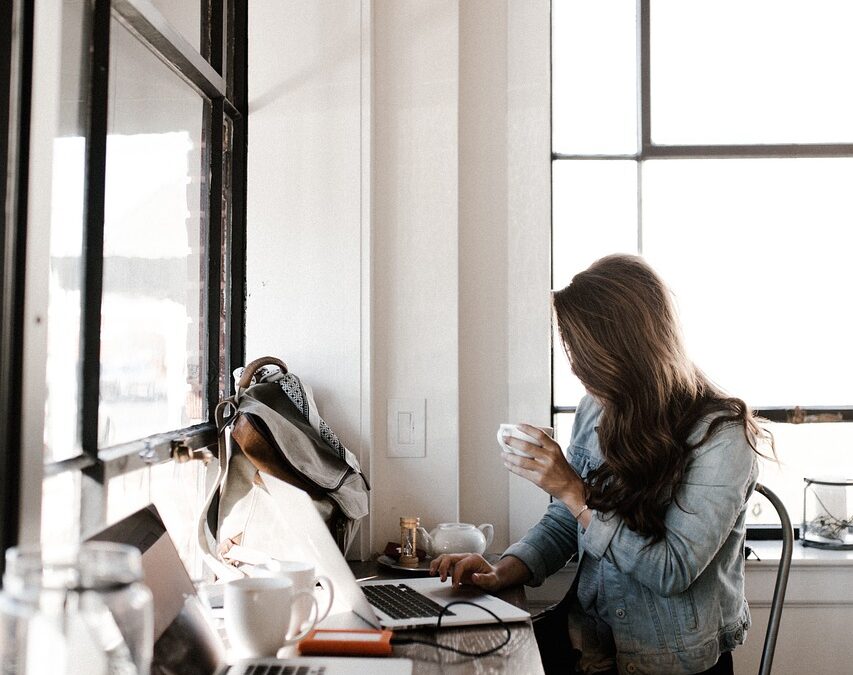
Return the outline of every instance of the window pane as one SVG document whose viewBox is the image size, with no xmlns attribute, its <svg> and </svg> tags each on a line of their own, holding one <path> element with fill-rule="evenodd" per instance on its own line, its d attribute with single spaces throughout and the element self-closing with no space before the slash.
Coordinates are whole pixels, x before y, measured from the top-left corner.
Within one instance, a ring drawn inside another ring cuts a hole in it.
<svg viewBox="0 0 853 675">
<path fill-rule="evenodd" d="M 201 554 L 196 535 L 197 518 L 206 496 L 205 479 L 209 472 L 216 476 L 218 465 L 215 461 L 206 465 L 201 461 L 194 460 L 182 463 L 171 461 L 151 467 L 150 482 L 150 500 L 157 508 L 169 533 L 173 540 L 186 567 L 194 577 L 200 578 L 202 574 Z"/>
<path fill-rule="evenodd" d="M 158 9 L 172 26 L 176 30 L 198 51 L 200 51 L 201 39 L 201 16 L 202 0 L 152 0 L 152 4 Z"/>
<path fill-rule="evenodd" d="M 552 230 L 553 252 L 553 287 L 558 290 L 569 284 L 573 276 L 604 255 L 617 252 L 637 253 L 637 164 L 633 161 L 611 160 L 561 160 L 553 162 L 553 211 Z M 567 360 L 560 347 L 559 336 L 554 335 L 554 405 L 576 405 L 584 390 L 579 381 L 571 374 Z"/>
<path fill-rule="evenodd" d="M 87 52 L 89 39 L 87 18 L 88 4 L 81 1 L 62 3 L 61 67 L 59 118 L 59 136 L 53 142 L 53 169 L 51 194 L 50 275 L 49 281 L 45 421 L 45 462 L 61 461 L 79 454 L 78 413 L 81 313 L 81 256 L 83 236 L 86 138 L 88 122 L 86 94 L 88 80 L 84 56 Z"/>
<path fill-rule="evenodd" d="M 101 445 L 111 445 L 198 423 L 206 417 L 204 389 L 205 375 L 205 246 L 206 183 L 202 180 L 204 102 L 202 98 L 114 20 L 110 72 L 110 118 L 107 150 L 101 350 Z"/>
<path fill-rule="evenodd" d="M 691 355 L 713 380 L 754 407 L 793 406 L 841 406 L 853 404 L 853 313 L 849 312 L 853 273 L 849 258 L 853 247 L 853 159 L 730 159 L 724 160 L 671 160 L 646 162 L 643 171 L 643 252 L 675 291 Z"/>
<path fill-rule="evenodd" d="M 553 151 L 567 154 L 634 154 L 638 144 L 637 111 L 636 1 L 632 0 L 614 0 L 591 2 L 580 0 L 555 0 L 552 4 L 552 89 Z"/>
<path fill-rule="evenodd" d="M 207 466 L 199 460 L 180 463 L 169 461 L 113 477 L 107 482 L 107 523 L 112 523 L 151 503 L 155 505 L 184 562 L 191 574 L 201 577 L 201 557 L 195 536 L 196 519 L 206 494 L 205 480 L 208 470 L 215 476 L 218 464 L 214 461 Z"/>
<path fill-rule="evenodd" d="M 572 427 L 575 417 L 575 413 L 560 413 L 555 415 L 553 420 L 554 432 L 554 437 L 557 442 L 565 453 L 569 447 L 571 436 Z"/>
<path fill-rule="evenodd" d="M 853 81 L 849 76 L 853 63 L 853 42 L 848 38 L 853 20 L 853 4 L 846 0 L 717 0 L 713 2 L 686 2 L 682 0 L 657 0 L 651 4 L 651 86 L 652 140 L 662 144 L 746 144 L 827 142 L 853 142 Z"/>
<path fill-rule="evenodd" d="M 853 475 L 853 423 L 825 423 L 821 424 L 766 424 L 774 436 L 779 463 L 762 460 L 759 480 L 777 494 L 785 505 L 794 526 L 798 526 L 803 520 L 803 504 L 804 478 L 848 479 Z M 775 510 L 763 496 L 755 495 L 750 501 L 747 523 L 752 524 L 779 524 L 779 519 Z M 850 516 L 853 505 L 847 504 L 847 511 L 842 517 L 846 518 Z"/>
</svg>

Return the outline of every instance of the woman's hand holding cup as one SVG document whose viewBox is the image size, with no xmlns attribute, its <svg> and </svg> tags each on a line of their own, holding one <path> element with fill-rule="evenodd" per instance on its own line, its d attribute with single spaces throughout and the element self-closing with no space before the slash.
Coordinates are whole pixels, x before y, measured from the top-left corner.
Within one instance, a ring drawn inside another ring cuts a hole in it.
<svg viewBox="0 0 853 675">
<path fill-rule="evenodd" d="M 585 487 L 582 480 L 572 468 L 559 446 L 545 430 L 527 424 L 518 424 L 518 430 L 529 440 L 525 440 L 515 435 L 504 435 L 502 440 L 505 447 L 502 457 L 505 465 L 510 471 L 532 482 L 555 498 L 565 502 L 571 511 L 573 505 L 579 502 L 582 506 L 585 498 Z"/>
</svg>

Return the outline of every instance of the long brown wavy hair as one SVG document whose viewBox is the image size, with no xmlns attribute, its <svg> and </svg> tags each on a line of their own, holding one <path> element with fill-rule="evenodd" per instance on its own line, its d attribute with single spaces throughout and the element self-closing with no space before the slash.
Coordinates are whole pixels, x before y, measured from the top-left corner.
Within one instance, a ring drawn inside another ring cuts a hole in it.
<svg viewBox="0 0 853 675">
<path fill-rule="evenodd" d="M 767 438 L 773 449 L 772 437 L 757 424 L 752 412 L 743 400 L 725 395 L 688 359 L 669 289 L 651 267 L 639 256 L 617 254 L 602 258 L 574 277 L 569 285 L 553 294 L 554 316 L 573 372 L 603 408 L 597 431 L 604 462 L 587 476 L 587 505 L 603 513 L 616 512 L 630 529 L 658 541 L 665 535 L 665 513 L 676 498 L 676 491 L 684 476 L 691 450 L 703 443 L 727 422 L 741 425 L 749 445 L 757 452 L 757 440 Z M 702 439 L 692 444 L 687 440 L 702 417 L 716 413 Z"/>
</svg>

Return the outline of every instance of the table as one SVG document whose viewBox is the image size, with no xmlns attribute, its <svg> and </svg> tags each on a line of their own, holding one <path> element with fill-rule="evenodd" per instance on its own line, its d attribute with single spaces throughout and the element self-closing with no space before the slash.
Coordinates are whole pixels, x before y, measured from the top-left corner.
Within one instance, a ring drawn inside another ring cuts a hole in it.
<svg viewBox="0 0 853 675">
<path fill-rule="evenodd" d="M 496 653 L 486 657 L 465 657 L 451 652 L 420 644 L 394 646 L 394 656 L 413 659 L 414 675 L 453 674 L 490 674 L 505 673 L 515 675 L 545 675 L 542 666 L 531 623 L 527 621 L 510 623 L 511 635 L 510 642 Z M 505 639 L 506 633 L 504 628 L 497 626 L 473 626 L 456 628 L 442 628 L 440 632 L 425 630 L 406 631 L 404 635 L 427 640 L 436 640 L 447 645 L 471 651 L 482 651 L 497 645 Z M 399 578 L 401 574 L 385 569 L 373 561 L 370 562 L 350 562 L 350 567 L 358 579 L 389 578 Z M 527 609 L 526 599 L 523 587 L 519 586 L 496 593 L 498 597 L 519 607 Z"/>
</svg>

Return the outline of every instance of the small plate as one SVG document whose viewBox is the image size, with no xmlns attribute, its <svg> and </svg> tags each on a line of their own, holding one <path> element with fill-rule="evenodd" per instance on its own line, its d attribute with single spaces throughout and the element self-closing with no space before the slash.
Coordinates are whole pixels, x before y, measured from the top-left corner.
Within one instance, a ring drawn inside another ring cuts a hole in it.
<svg viewBox="0 0 853 675">
<path fill-rule="evenodd" d="M 430 558 L 423 559 L 419 561 L 418 567 L 414 568 L 401 565 L 394 559 L 387 555 L 382 554 L 377 558 L 377 562 L 381 565 L 395 570 L 409 573 L 415 575 L 429 575 Z"/>
</svg>

